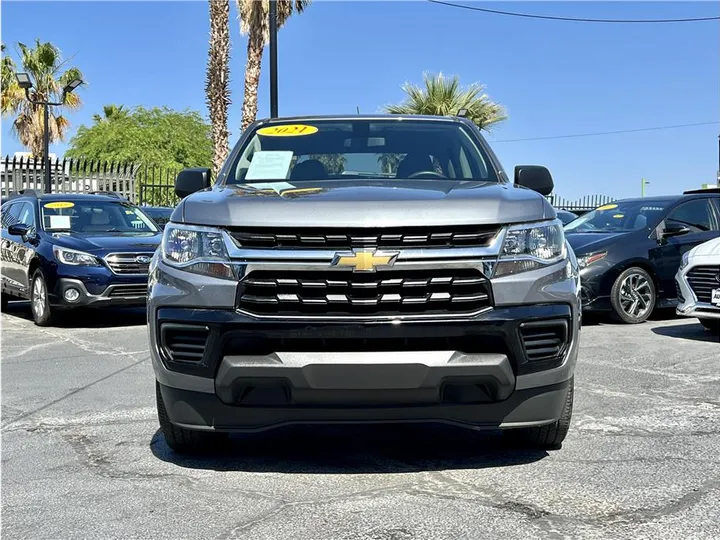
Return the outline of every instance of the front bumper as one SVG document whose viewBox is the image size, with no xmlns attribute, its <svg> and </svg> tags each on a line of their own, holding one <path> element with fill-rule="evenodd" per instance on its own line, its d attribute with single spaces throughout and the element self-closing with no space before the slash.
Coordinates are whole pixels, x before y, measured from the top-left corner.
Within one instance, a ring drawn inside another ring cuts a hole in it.
<svg viewBox="0 0 720 540">
<path fill-rule="evenodd" d="M 61 278 L 57 281 L 54 291 L 50 298 L 51 306 L 65 308 L 86 307 L 121 306 L 127 307 L 144 306 L 147 302 L 147 279 L 136 279 L 130 282 L 126 279 L 121 283 L 114 283 L 107 286 L 95 295 L 90 292 L 84 281 L 74 278 Z M 65 292 L 71 289 L 78 291 L 79 295 L 76 301 L 68 301 L 65 297 Z"/>
<path fill-rule="evenodd" d="M 691 317 L 695 318 L 720 319 L 720 305 L 715 305 L 709 302 L 700 301 L 688 282 L 687 275 L 695 266 L 687 266 L 676 273 L 675 280 L 679 302 L 676 308 L 676 313 L 681 316 Z M 717 286 L 720 290 L 720 281 Z"/>
</svg>

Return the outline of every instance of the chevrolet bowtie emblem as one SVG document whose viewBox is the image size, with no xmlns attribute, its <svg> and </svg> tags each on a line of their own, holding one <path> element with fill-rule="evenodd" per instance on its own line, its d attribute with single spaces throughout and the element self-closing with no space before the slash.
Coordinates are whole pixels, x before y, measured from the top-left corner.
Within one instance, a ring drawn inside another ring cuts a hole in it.
<svg viewBox="0 0 720 540">
<path fill-rule="evenodd" d="M 392 266 L 399 254 L 395 252 L 382 252 L 366 250 L 359 250 L 351 253 L 337 253 L 332 263 L 333 266 L 352 267 L 354 272 L 373 272 L 379 266 Z"/>
</svg>

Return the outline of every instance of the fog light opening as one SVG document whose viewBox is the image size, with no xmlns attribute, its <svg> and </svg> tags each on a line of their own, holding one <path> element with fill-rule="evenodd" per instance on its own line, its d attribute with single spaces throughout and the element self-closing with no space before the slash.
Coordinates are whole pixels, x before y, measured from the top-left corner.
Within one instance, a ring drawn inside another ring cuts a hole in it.
<svg viewBox="0 0 720 540">
<path fill-rule="evenodd" d="M 75 288 L 68 288 L 64 293 L 64 297 L 66 301 L 71 302 L 75 302 L 79 300 L 80 296 L 80 292 Z"/>
</svg>

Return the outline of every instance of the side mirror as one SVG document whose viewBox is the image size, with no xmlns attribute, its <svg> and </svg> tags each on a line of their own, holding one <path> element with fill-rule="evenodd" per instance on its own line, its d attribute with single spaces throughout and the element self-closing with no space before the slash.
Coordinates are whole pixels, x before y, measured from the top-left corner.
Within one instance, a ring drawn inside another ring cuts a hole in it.
<svg viewBox="0 0 720 540">
<path fill-rule="evenodd" d="M 514 183 L 521 186 L 531 189 L 545 196 L 550 195 L 554 188 L 554 183 L 551 174 L 548 169 L 542 166 L 526 165 L 520 165 L 515 167 L 514 172 Z"/>
<path fill-rule="evenodd" d="M 209 168 L 188 168 L 179 172 L 175 180 L 174 188 L 177 196 L 183 198 L 193 193 L 210 187 L 211 181 L 211 172 Z"/>
<path fill-rule="evenodd" d="M 23 237 L 23 240 L 27 236 L 30 229 L 27 225 L 23 224 L 15 224 L 8 227 L 8 232 L 10 235 Z"/>
<path fill-rule="evenodd" d="M 681 224 L 670 223 L 672 224 L 665 224 L 662 234 L 663 238 L 679 236 L 690 233 L 691 231 L 689 228 Z"/>
</svg>

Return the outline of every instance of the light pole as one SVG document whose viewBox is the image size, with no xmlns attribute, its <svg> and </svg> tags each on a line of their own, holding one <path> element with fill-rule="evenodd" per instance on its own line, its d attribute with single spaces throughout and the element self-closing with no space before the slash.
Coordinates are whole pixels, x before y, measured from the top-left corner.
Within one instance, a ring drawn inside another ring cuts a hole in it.
<svg viewBox="0 0 720 540">
<path fill-rule="evenodd" d="M 645 180 L 644 178 L 645 177 L 641 178 L 641 196 L 644 197 L 645 195 L 645 187 L 647 184 L 648 186 L 650 182 Z"/>
<path fill-rule="evenodd" d="M 44 120 L 43 143 L 44 149 L 43 153 L 44 175 L 44 190 L 47 194 L 52 192 L 49 151 L 49 106 L 59 106 L 64 104 L 66 95 L 72 92 L 84 82 L 79 79 L 75 79 L 68 83 L 63 89 L 62 94 L 62 98 L 60 102 L 53 102 L 31 98 L 30 91 L 33 87 L 33 84 L 28 73 L 17 73 L 16 77 L 19 87 L 24 89 L 27 100 L 35 105 L 42 105 L 44 109 Z M 37 99 L 37 91 L 35 95 Z"/>
<path fill-rule="evenodd" d="M 269 5 L 269 42 L 270 64 L 270 117 L 274 118 L 278 117 L 278 94 L 277 71 L 277 0 L 270 0 Z"/>
</svg>

